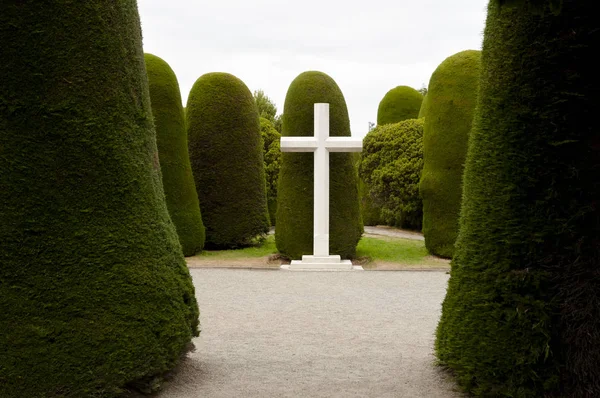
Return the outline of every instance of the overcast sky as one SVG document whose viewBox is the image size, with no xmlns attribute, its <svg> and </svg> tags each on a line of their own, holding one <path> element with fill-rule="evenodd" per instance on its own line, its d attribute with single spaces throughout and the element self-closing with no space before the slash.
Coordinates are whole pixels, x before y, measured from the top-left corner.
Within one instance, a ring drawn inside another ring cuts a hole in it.
<svg viewBox="0 0 600 398">
<path fill-rule="evenodd" d="M 138 0 L 144 40 L 144 51 L 157 55 L 169 63 L 177 75 L 184 106 L 190 89 L 198 77 L 209 72 L 228 72 L 240 78 L 253 91 L 261 88 L 282 114 L 286 91 L 293 79 L 304 71 L 317 70 L 329 74 L 341 88 L 347 103 L 353 136 L 365 137 L 369 122 L 376 122 L 378 104 L 387 91 L 399 85 L 407 85 L 417 89 L 427 85 L 432 72 L 448 56 L 467 49 L 481 49 L 482 35 L 485 22 L 487 0 L 362 0 L 305 0 L 301 1 L 247 0 L 222 0 L 208 1 L 186 0 Z"/>
</svg>

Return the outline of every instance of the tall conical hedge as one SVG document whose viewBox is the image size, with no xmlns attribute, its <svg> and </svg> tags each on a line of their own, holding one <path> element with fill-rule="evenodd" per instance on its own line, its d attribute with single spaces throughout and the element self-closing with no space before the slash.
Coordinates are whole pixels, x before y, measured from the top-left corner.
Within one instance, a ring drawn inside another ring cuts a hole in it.
<svg viewBox="0 0 600 398">
<path fill-rule="evenodd" d="M 198 310 L 193 286 L 165 203 L 151 111 L 136 1 L 102 2 L 46 2 L 42 8 L 38 1 L 30 0 L 0 3 L 0 40 L 3 54 L 0 69 L 0 297 L 0 396 L 8 398 L 25 397 L 114 397 L 135 381 L 150 383 L 153 376 L 171 369 L 198 330 Z"/>
<path fill-rule="evenodd" d="M 191 256 L 203 249 L 205 237 L 205 233 L 188 153 L 188 146 L 184 120 L 184 116 L 178 82 L 174 72 L 164 60 L 152 54 L 145 54 L 145 62 L 149 83 L 152 112 L 156 129 L 157 143 L 164 190 L 169 213 L 178 233 L 179 240 L 185 256 Z"/>
<path fill-rule="evenodd" d="M 436 68 L 430 80 L 427 101 L 428 110 L 424 125 L 423 145 L 424 165 L 419 189 L 423 200 L 423 231 L 426 248 L 431 254 L 451 258 L 454 252 L 454 245 L 458 232 L 458 223 L 462 193 L 462 178 L 469 134 L 476 104 L 479 84 L 480 60 L 481 56 L 480 51 L 466 50 L 448 57 Z"/>
<path fill-rule="evenodd" d="M 241 80 L 231 74 L 214 72 L 203 75 L 194 84 L 189 95 L 187 105 L 187 122 L 190 158 L 204 223 L 206 230 L 206 247 L 215 249 L 236 248 L 251 244 L 257 236 L 268 233 L 270 225 L 266 197 L 266 186 L 262 144 L 257 106 L 251 92 Z"/>
<path fill-rule="evenodd" d="M 595 3 L 564 0 L 559 13 L 547 7 L 548 1 L 537 1 L 543 9 L 529 8 L 535 2 L 513 1 L 516 7 L 501 6 L 494 0 L 489 5 L 483 44 L 479 98 L 466 161 L 460 226 L 448 289 L 437 334 L 436 351 L 441 362 L 453 370 L 462 386 L 480 396 L 551 397 L 600 397 L 600 218 L 600 133 L 598 129 L 597 98 L 600 82 L 594 57 L 600 41 Z"/>
<path fill-rule="evenodd" d="M 277 248 L 281 253 L 294 259 L 299 259 L 303 254 L 313 254 L 313 178 L 314 174 L 313 153 L 292 153 L 286 152 L 282 154 L 278 191 L 277 226 L 275 235 Z M 330 136 L 350 136 L 350 126 L 347 107 L 341 90 L 332 78 L 321 72 L 309 71 L 301 74 L 294 79 L 287 92 L 284 107 L 282 136 L 314 136 L 314 103 L 329 103 Z M 340 255 L 344 258 L 353 257 L 362 232 L 358 194 L 358 177 L 351 153 L 330 153 L 330 253 Z"/>
<path fill-rule="evenodd" d="M 276 225 L 277 190 L 277 184 L 281 161 L 280 139 L 281 135 L 275 128 L 273 124 L 267 118 L 260 117 L 260 127 L 263 145 L 263 155 L 267 186 L 267 199 L 269 214 L 271 225 Z"/>
<path fill-rule="evenodd" d="M 406 86 L 397 86 L 387 92 L 379 104 L 377 116 L 377 125 L 397 123 L 409 119 L 414 119 L 418 118 L 423 99 L 423 95 L 418 91 L 413 88 Z"/>
</svg>

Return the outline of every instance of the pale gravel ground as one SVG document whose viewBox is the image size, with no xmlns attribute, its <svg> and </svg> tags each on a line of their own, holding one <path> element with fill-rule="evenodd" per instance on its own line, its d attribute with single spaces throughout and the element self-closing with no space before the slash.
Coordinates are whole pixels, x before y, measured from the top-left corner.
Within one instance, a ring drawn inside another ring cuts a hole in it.
<svg viewBox="0 0 600 398">
<path fill-rule="evenodd" d="M 422 233 L 414 231 L 400 229 L 392 227 L 379 225 L 380 226 L 364 226 L 364 231 L 366 236 L 380 235 L 400 238 L 425 241 Z"/>
<path fill-rule="evenodd" d="M 445 294 L 448 275 L 442 272 L 295 272 L 272 270 L 191 269 L 201 313 L 202 334 L 195 341 L 197 348 L 182 364 L 174 377 L 157 396 L 163 398 L 232 397 L 463 397 L 455 391 L 453 382 L 434 363 L 433 348 L 435 328 L 439 319 L 442 301 Z"/>
</svg>

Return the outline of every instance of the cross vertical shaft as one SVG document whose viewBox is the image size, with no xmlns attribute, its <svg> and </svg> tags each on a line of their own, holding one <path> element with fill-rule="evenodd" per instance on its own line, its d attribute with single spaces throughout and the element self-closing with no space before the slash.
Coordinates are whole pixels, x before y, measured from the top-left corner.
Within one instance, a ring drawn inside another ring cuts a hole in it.
<svg viewBox="0 0 600 398">
<path fill-rule="evenodd" d="M 313 220 L 314 224 L 313 239 L 313 250 L 314 256 L 323 257 L 329 256 L 329 167 L 329 152 L 326 147 L 326 141 L 329 136 L 329 104 L 324 103 L 314 105 L 314 135 L 317 142 L 317 146 L 314 156 L 314 210 Z"/>
<path fill-rule="evenodd" d="M 314 170 L 313 243 L 313 255 L 302 255 L 302 261 L 292 260 L 291 264 L 281 266 L 296 270 L 316 269 L 325 270 L 353 270 L 351 260 L 341 260 L 340 255 L 329 255 L 329 248 L 329 195 L 330 175 L 329 152 L 360 152 L 362 148 L 362 140 L 339 136 L 329 137 L 329 103 L 315 103 L 314 108 L 314 136 L 310 137 L 305 136 L 287 137 L 281 137 L 281 152 L 314 152 Z"/>
</svg>

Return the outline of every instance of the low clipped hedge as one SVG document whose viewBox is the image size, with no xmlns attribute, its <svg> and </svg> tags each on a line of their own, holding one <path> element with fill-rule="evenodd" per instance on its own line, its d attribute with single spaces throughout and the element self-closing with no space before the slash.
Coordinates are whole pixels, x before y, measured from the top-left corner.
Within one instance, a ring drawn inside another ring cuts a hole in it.
<svg viewBox="0 0 600 398">
<path fill-rule="evenodd" d="M 454 245 L 458 232 L 458 222 L 462 196 L 462 178 L 469 134 L 475 109 L 479 84 L 480 62 L 480 51 L 466 50 L 448 57 L 437 67 L 431 77 L 426 101 L 429 108 L 425 119 L 423 143 L 424 163 L 420 186 L 420 191 L 423 202 L 423 231 L 426 247 L 430 253 L 443 257 L 452 258 L 454 251 Z"/>
<path fill-rule="evenodd" d="M 152 387 L 157 376 L 173 368 L 198 331 L 198 311 L 194 289 L 164 198 L 142 47 L 140 22 L 135 1 L 103 2 L 46 2 L 42 8 L 38 1 L 27 0 L 0 4 L 0 38 L 4 62 L 0 62 L 0 270 L 0 392 L 1 398 L 42 397 L 49 398 L 116 397 L 136 386 Z"/>
<path fill-rule="evenodd" d="M 254 243 L 256 238 L 268 233 L 270 225 L 267 205 L 265 171 L 263 160 L 263 151 L 257 106 L 251 92 L 243 82 L 231 74 L 216 72 L 203 75 L 194 84 L 189 94 L 186 113 L 190 159 L 206 232 L 206 248 L 221 249 L 242 247 Z"/>
<path fill-rule="evenodd" d="M 364 139 L 362 157 L 359 169 L 359 173 L 374 204 L 381 209 L 380 216 L 385 224 L 411 229 L 419 230 L 421 226 L 422 214 L 422 202 L 419 196 L 418 185 L 423 165 L 423 119 L 410 119 L 397 123 L 378 126 L 367 134 Z"/>
<path fill-rule="evenodd" d="M 275 235 L 277 249 L 284 255 L 298 260 L 303 254 L 313 254 L 313 187 L 314 166 L 312 153 L 292 153 L 286 152 L 281 154 L 281 165 L 278 184 L 277 226 Z M 332 78 L 322 72 L 310 71 L 301 74 L 294 79 L 287 92 L 284 107 L 282 136 L 313 136 L 314 126 L 314 103 L 329 103 L 330 136 L 350 136 L 350 124 L 346 104 L 341 90 Z M 352 153 L 330 153 L 330 253 L 339 255 L 345 258 L 352 258 L 363 230 L 360 213 L 358 190 L 358 179 Z"/>
<path fill-rule="evenodd" d="M 596 102 L 600 82 L 594 60 L 599 34 L 594 2 L 562 1 L 558 10 L 549 8 L 549 1 L 530 2 L 515 0 L 504 6 L 493 0 L 489 4 L 481 58 L 481 77 L 477 108 L 470 137 L 463 182 L 463 198 L 459 231 L 448 288 L 437 333 L 436 350 L 440 363 L 450 368 L 463 388 L 479 396 L 550 397 L 600 397 L 600 273 L 599 260 L 600 212 L 599 206 L 600 133 L 597 127 Z"/>
<path fill-rule="evenodd" d="M 419 113 L 423 99 L 423 95 L 418 91 L 413 88 L 406 86 L 397 86 L 387 92 L 379 104 L 377 115 L 377 125 L 391 124 L 400 122 L 409 119 L 415 119 L 419 117 Z"/>
<path fill-rule="evenodd" d="M 205 232 L 188 154 L 187 134 L 185 129 L 184 116 L 178 82 L 174 72 L 164 60 L 152 54 L 145 54 L 145 63 L 148 76 L 152 111 L 156 131 L 158 151 L 163 184 L 167 205 L 171 218 L 175 225 L 183 252 L 185 256 L 191 256 L 203 249 L 205 237 Z"/>
<path fill-rule="evenodd" d="M 281 135 L 267 118 L 260 117 L 260 127 L 263 144 L 263 154 L 265 171 L 267 183 L 267 200 L 271 225 L 275 226 L 276 222 L 277 190 L 277 184 L 281 162 L 281 156 L 280 143 Z"/>
</svg>

